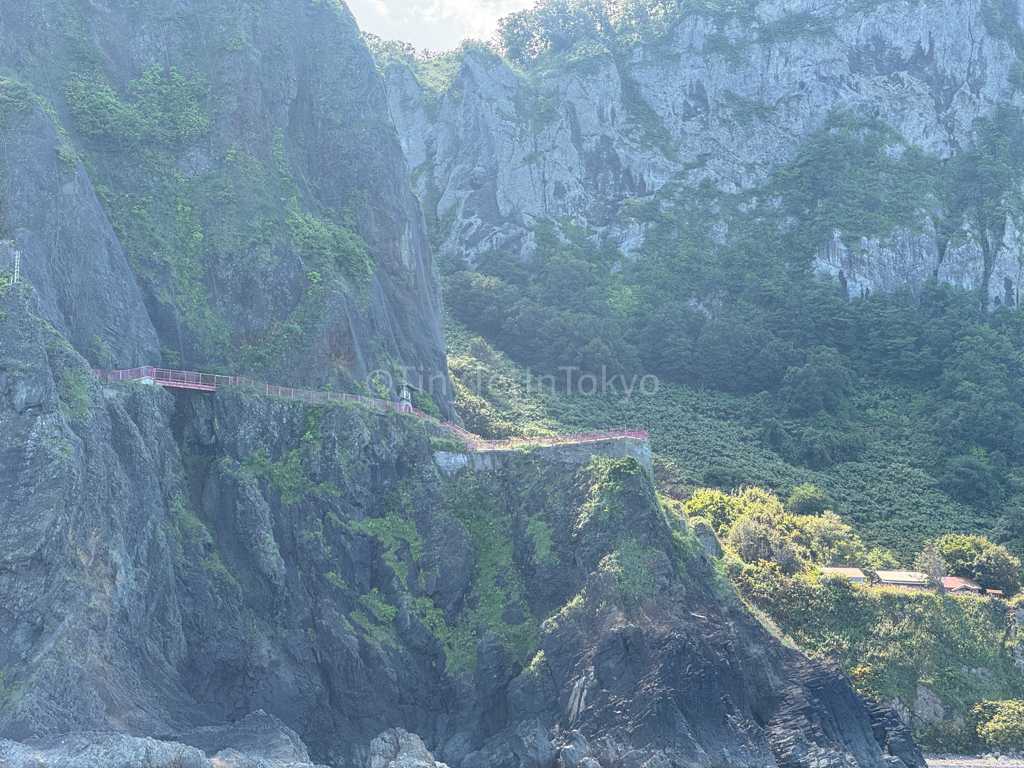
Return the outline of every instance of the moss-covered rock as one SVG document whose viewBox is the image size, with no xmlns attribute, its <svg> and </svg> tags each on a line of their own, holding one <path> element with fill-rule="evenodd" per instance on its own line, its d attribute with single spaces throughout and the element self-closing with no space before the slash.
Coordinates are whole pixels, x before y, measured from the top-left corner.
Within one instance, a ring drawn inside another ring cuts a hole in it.
<svg viewBox="0 0 1024 768">
<path fill-rule="evenodd" d="M 656 497 L 649 471 L 637 457 L 605 447 L 512 451 L 445 470 L 435 462 L 436 427 L 400 413 L 383 415 L 352 403 L 318 406 L 235 391 L 170 393 L 142 384 L 102 385 L 89 375 L 87 364 L 42 320 L 31 288 L 14 286 L 0 298 L 0 443 L 4 464 L 0 588 L 12 597 L 0 619 L 2 686 L 0 735 L 18 739 L 73 730 L 123 730 L 146 734 L 177 734 L 263 710 L 296 731 L 315 759 L 340 766 L 364 765 L 373 737 L 396 725 L 416 732 L 439 758 L 454 766 L 548 766 L 583 743 L 592 758 L 613 762 L 626 744 L 639 759 L 740 766 L 781 763 L 843 766 L 848 752 L 862 768 L 889 765 L 920 768 L 919 756 L 899 730 L 829 669 L 779 645 L 736 600 L 675 510 Z M 813 736 L 810 722 L 827 723 L 827 737 Z"/>
<path fill-rule="evenodd" d="M 24 255 L 23 274 L 38 289 L 46 316 L 96 368 L 159 364 L 162 350 L 176 367 L 215 369 L 298 385 L 354 388 L 374 370 L 423 372 L 435 404 L 422 404 L 452 415 L 440 324 L 440 300 L 422 214 L 412 193 L 401 147 L 391 123 L 381 78 L 348 10 L 341 3 L 275 0 L 237 8 L 206 1 L 184 6 L 163 2 L 125 11 L 116 3 L 87 5 L 49 0 L 30 10 L 18 2 L 0 3 L 0 57 L 17 75 L 0 80 L 0 112 L 7 147 L 0 172 L 0 239 L 12 238 Z M 10 265 L 6 253 L 0 253 L 0 269 Z M 174 31 L 153 36 L 153 27 Z"/>
</svg>

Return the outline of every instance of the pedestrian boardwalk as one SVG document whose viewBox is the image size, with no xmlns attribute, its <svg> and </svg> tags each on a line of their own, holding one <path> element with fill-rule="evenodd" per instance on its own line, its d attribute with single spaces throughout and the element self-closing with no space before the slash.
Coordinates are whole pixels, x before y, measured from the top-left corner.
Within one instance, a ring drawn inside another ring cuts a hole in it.
<svg viewBox="0 0 1024 768">
<path fill-rule="evenodd" d="M 394 411 L 435 423 L 465 443 L 470 451 L 509 450 L 533 445 L 546 446 L 587 443 L 615 439 L 648 440 L 648 432 L 644 430 L 623 428 L 574 433 L 565 435 L 501 440 L 487 440 L 469 432 L 457 424 L 440 420 L 406 403 L 399 403 L 361 395 L 307 390 L 267 384 L 242 377 L 220 375 L 144 366 L 137 368 L 113 371 L 95 370 L 96 377 L 105 382 L 136 382 L 167 387 L 189 389 L 206 392 L 215 392 L 223 388 L 245 388 L 263 394 L 316 404 L 325 404 L 336 401 L 361 403 L 381 412 Z"/>
</svg>

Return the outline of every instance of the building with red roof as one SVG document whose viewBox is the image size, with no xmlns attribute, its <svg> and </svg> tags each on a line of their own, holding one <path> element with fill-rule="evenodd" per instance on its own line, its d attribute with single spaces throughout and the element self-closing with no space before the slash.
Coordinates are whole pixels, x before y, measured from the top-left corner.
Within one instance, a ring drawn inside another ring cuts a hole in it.
<svg viewBox="0 0 1024 768">
<path fill-rule="evenodd" d="M 953 576 L 942 577 L 942 584 L 944 592 L 952 594 L 967 595 L 982 595 L 985 591 L 977 582 L 972 579 Z"/>
</svg>

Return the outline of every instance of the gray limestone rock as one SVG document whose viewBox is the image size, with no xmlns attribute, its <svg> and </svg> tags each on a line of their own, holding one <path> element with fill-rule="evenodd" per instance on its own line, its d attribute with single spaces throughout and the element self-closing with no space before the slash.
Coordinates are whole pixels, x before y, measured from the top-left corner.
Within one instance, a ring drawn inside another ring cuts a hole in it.
<svg viewBox="0 0 1024 768">
<path fill-rule="evenodd" d="M 201 727 L 163 740 L 168 742 L 184 744 L 201 750 L 207 757 L 214 758 L 215 765 L 222 764 L 231 768 L 285 768 L 312 767 L 306 746 L 297 734 L 278 719 L 260 710 L 247 716 L 240 721 L 227 725 Z"/>
<path fill-rule="evenodd" d="M 913 706 L 913 718 L 922 725 L 932 725 L 942 720 L 945 715 L 945 707 L 936 694 L 927 687 L 919 683 L 916 690 L 916 694 Z"/>
<path fill-rule="evenodd" d="M 7 740 L 0 740 L 0 763 L 9 768 L 106 768 L 214 768 L 214 764 L 199 750 L 184 745 L 158 741 L 151 738 L 135 738 L 122 734 L 85 732 L 68 734 L 23 744 Z"/>
<path fill-rule="evenodd" d="M 815 271 L 836 278 L 848 298 L 865 298 L 873 292 L 891 293 L 901 286 L 908 286 L 915 292 L 919 291 L 926 281 L 935 274 L 939 261 L 934 237 L 914 234 L 904 230 L 885 243 L 875 239 L 862 238 L 856 249 L 849 249 L 842 240 L 840 231 L 834 232 L 831 241 L 819 249 L 814 264 Z"/>
<path fill-rule="evenodd" d="M 146 310 L 127 257 L 104 212 L 81 161 L 61 157 L 66 144 L 43 109 L 37 105 L 9 120 L 4 133 L 4 155 L 7 174 L 4 193 L 0 195 L 0 230 L 7 229 L 22 257 L 21 275 L 36 288 L 45 318 L 95 367 L 129 367 L 160 364 L 160 346 Z M 13 268 L 13 247 L 0 242 L 0 270 Z"/>
<path fill-rule="evenodd" d="M 694 534 L 697 538 L 705 552 L 710 558 L 717 558 L 722 556 L 722 547 L 710 523 L 705 518 L 696 518 L 689 521 Z"/>
<path fill-rule="evenodd" d="M 912 145 L 943 159 L 972 144 L 975 119 L 991 116 L 999 103 L 1024 107 L 1024 97 L 1010 84 L 1010 70 L 1018 60 L 1013 46 L 986 29 L 979 0 L 894 3 L 854 9 L 838 1 L 761 0 L 749 16 L 686 15 L 657 42 L 635 45 L 629 58 L 596 49 L 588 59 L 521 77 L 498 58 L 474 50 L 464 54 L 455 87 L 443 98 L 439 109 L 428 104 L 410 71 L 397 62 L 386 70 L 390 108 L 422 201 L 443 228 L 436 237 L 439 250 L 472 259 L 494 248 L 530 257 L 533 247 L 530 227 L 540 219 L 571 220 L 616 243 L 630 257 L 642 256 L 646 221 L 631 212 L 630 200 L 649 200 L 669 182 L 694 189 L 707 178 L 723 193 L 755 188 L 794 156 L 800 145 L 838 106 L 882 120 Z M 917 289 L 931 276 L 969 289 L 986 286 L 991 304 L 1016 304 L 1024 253 L 1011 220 L 1004 243 L 986 264 L 982 250 L 969 244 L 979 233 L 969 231 L 948 246 L 936 236 L 929 211 L 922 211 L 919 230 L 900 230 L 854 244 L 838 235 L 819 245 L 813 268 L 840 281 L 851 298 L 906 286 Z"/>
<path fill-rule="evenodd" d="M 0 763 L 7 768 L 319 768 L 309 761 L 305 746 L 296 734 L 275 718 L 259 711 L 234 724 L 197 729 L 181 736 L 167 739 L 140 738 L 118 733 L 102 732 L 78 732 L 34 739 L 24 743 L 0 739 Z"/>
<path fill-rule="evenodd" d="M 445 763 L 436 761 L 431 753 L 426 748 L 419 737 L 400 728 L 394 728 L 382 733 L 371 742 L 365 768 L 447 768 Z"/>
</svg>

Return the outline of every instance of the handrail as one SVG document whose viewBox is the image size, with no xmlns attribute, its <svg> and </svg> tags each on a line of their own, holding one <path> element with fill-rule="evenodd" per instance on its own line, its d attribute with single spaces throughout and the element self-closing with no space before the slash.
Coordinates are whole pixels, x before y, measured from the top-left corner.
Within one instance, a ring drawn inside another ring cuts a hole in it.
<svg viewBox="0 0 1024 768">
<path fill-rule="evenodd" d="M 344 402 L 357 402 L 385 412 L 390 411 L 416 416 L 421 419 L 434 423 L 465 442 L 469 451 L 511 450 L 520 447 L 576 444 L 626 438 L 647 441 L 650 434 L 645 430 L 622 428 L 564 435 L 498 440 L 486 440 L 451 422 L 445 422 L 405 403 L 398 403 L 361 395 L 297 389 L 268 384 L 241 377 L 142 366 L 137 368 L 112 371 L 93 369 L 99 380 L 108 382 L 139 381 L 169 387 L 193 389 L 203 391 L 216 391 L 222 387 L 248 387 L 264 394 L 317 404 L 340 400 Z"/>
</svg>

